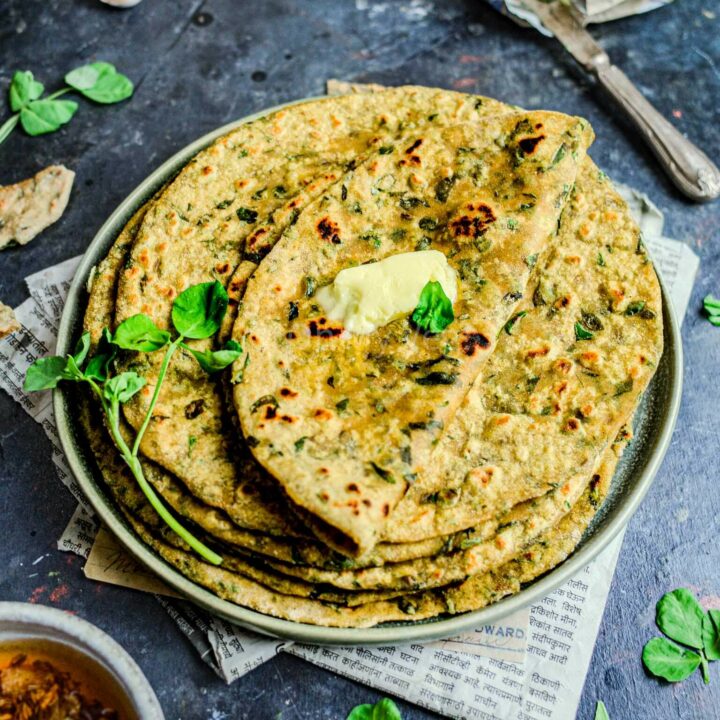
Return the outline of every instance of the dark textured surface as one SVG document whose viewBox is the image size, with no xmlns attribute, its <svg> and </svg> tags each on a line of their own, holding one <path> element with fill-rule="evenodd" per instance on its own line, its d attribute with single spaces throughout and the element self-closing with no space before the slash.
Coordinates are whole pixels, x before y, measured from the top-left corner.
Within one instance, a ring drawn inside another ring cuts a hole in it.
<svg viewBox="0 0 720 720">
<path fill-rule="evenodd" d="M 120 107 L 99 107 L 84 101 L 72 122 L 58 133 L 33 140 L 16 131 L 0 149 L 0 184 L 23 179 L 52 162 L 61 162 L 78 172 L 72 199 L 63 219 L 25 248 L 0 253 L 0 299 L 15 306 L 25 298 L 24 276 L 81 252 L 116 204 L 165 158 L 196 137 L 228 121 L 282 101 L 322 93 L 327 76 L 392 84 L 414 83 L 470 90 L 529 107 L 553 108 L 589 117 L 598 135 L 592 156 L 611 176 L 648 192 L 666 214 L 666 233 L 690 244 L 701 257 L 701 268 L 683 330 L 686 364 L 683 406 L 673 444 L 653 488 L 629 527 L 577 717 L 592 718 L 596 699 L 604 698 L 613 720 L 681 718 L 711 720 L 720 719 L 720 668 L 711 667 L 712 685 L 703 687 L 698 676 L 673 688 L 647 678 L 640 663 L 641 646 L 654 632 L 654 603 L 666 591 L 682 584 L 694 589 L 706 605 L 720 606 L 720 552 L 717 535 L 720 512 L 718 424 L 720 333 L 700 316 L 701 297 L 711 290 L 720 295 L 720 203 L 698 207 L 685 202 L 669 185 L 640 141 L 557 46 L 495 14 L 478 0 L 379 2 L 372 0 L 270 0 L 254 3 L 231 0 L 148 0 L 129 12 L 113 10 L 94 0 L 0 0 L 0 84 L 3 94 L 14 69 L 31 69 L 50 89 L 59 84 L 64 71 L 95 58 L 113 62 L 136 82 L 136 96 Z M 74 611 L 112 634 L 133 654 L 155 687 L 169 720 L 199 718 L 343 718 L 350 706 L 376 698 L 376 692 L 287 656 L 276 658 L 227 688 L 205 667 L 152 597 L 84 580 L 79 558 L 57 552 L 54 546 L 75 504 L 55 478 L 45 434 L 8 396 L 0 395 L 0 600 L 35 600 Z M 658 108 L 715 158 L 720 154 L 720 11 L 716 0 L 679 0 L 663 10 L 593 29 L 595 35 Z M 429 717 L 423 710 L 402 703 L 404 718 Z"/>
</svg>

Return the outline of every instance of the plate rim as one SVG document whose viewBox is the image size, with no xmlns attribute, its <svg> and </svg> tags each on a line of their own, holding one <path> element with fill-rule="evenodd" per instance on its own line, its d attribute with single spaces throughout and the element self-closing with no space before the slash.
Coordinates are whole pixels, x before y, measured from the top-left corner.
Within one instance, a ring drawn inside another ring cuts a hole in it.
<svg viewBox="0 0 720 720">
<path fill-rule="evenodd" d="M 544 597 L 576 574 L 606 548 L 626 526 L 647 493 L 662 463 L 671 441 L 680 406 L 683 383 L 683 351 L 679 324 L 667 288 L 657 266 L 655 266 L 661 289 L 665 340 L 664 354 L 671 353 L 669 372 L 670 395 L 659 434 L 654 438 L 649 460 L 642 467 L 629 492 L 610 521 L 560 564 L 515 594 L 478 610 L 447 618 L 414 624 L 381 626 L 368 628 L 336 628 L 306 624 L 274 617 L 222 599 L 187 578 L 153 551 L 119 518 L 111 500 L 102 490 L 80 456 L 75 433 L 69 420 L 72 395 L 60 385 L 53 391 L 53 406 L 59 438 L 70 468 L 84 494 L 101 520 L 130 554 L 188 600 L 229 622 L 274 638 L 324 645 L 384 645 L 435 640 L 452 636 L 482 624 L 494 623 Z M 65 355 L 72 347 L 73 331 L 78 310 L 90 273 L 107 251 L 121 229 L 136 209 L 201 150 L 223 135 L 240 126 L 287 107 L 328 97 L 315 96 L 276 105 L 233 121 L 203 135 L 173 154 L 132 190 L 103 223 L 87 247 L 77 268 L 66 299 L 58 329 L 57 352 Z"/>
</svg>

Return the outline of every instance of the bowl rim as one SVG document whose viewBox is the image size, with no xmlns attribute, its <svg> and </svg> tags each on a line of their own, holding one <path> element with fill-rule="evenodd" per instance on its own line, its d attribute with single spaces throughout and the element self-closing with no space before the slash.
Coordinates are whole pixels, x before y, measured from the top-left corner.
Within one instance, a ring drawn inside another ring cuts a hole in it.
<svg viewBox="0 0 720 720">
<path fill-rule="evenodd" d="M 383 645 L 433 640 L 453 636 L 482 624 L 493 623 L 541 599 L 575 575 L 609 545 L 627 524 L 648 491 L 669 447 L 680 407 L 683 381 L 683 355 L 680 328 L 667 288 L 656 266 L 662 297 L 665 345 L 663 353 L 670 356 L 669 379 L 669 395 L 659 434 L 651 439 L 650 458 L 638 473 L 633 473 L 632 487 L 611 519 L 559 565 L 515 594 L 484 608 L 448 618 L 406 625 L 383 625 L 371 628 L 338 628 L 310 625 L 273 617 L 221 599 L 201 586 L 191 581 L 157 555 L 118 517 L 110 499 L 102 492 L 81 458 L 75 435 L 69 421 L 71 395 L 59 384 L 53 393 L 53 405 L 59 437 L 69 465 L 84 493 L 100 518 L 130 553 L 181 595 L 224 620 L 265 635 L 307 643 L 331 645 Z M 71 350 L 76 317 L 90 272 L 101 259 L 133 212 L 196 154 L 218 138 L 241 125 L 284 108 L 326 97 L 317 96 L 280 104 L 230 122 L 198 138 L 174 154 L 141 182 L 118 206 L 94 236 L 81 260 L 68 293 L 59 326 L 56 351 L 63 355 Z"/>
<path fill-rule="evenodd" d="M 164 714 L 152 687 L 137 663 L 121 645 L 97 626 L 83 619 L 58 608 L 30 603 L 0 601 L 0 642 L 37 638 L 64 643 L 71 646 L 105 667 L 117 681 L 139 718 L 146 720 L 164 720 Z M 55 631 L 59 637 L 46 637 L 37 628 Z M 2 627 L 5 622 L 12 625 L 6 629 Z"/>
</svg>

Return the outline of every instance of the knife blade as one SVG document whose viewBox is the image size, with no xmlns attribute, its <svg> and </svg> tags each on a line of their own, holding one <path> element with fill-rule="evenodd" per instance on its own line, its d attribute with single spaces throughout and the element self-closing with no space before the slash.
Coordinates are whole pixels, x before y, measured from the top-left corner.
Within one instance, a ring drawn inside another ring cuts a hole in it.
<svg viewBox="0 0 720 720">
<path fill-rule="evenodd" d="M 614 99 L 635 125 L 654 153 L 670 178 L 681 191 L 692 199 L 699 202 L 712 200 L 720 196 L 720 171 L 704 153 L 686 138 L 654 108 L 622 71 L 612 63 L 608 55 L 580 23 L 569 7 L 558 0 L 543 2 L 539 0 L 521 0 L 524 6 L 537 15 L 541 22 L 582 66 L 596 76 L 600 84 Z"/>
</svg>

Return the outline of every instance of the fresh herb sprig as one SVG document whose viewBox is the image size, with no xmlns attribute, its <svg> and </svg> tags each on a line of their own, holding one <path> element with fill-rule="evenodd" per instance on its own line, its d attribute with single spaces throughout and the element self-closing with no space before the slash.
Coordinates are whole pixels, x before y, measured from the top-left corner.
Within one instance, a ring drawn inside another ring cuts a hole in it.
<svg viewBox="0 0 720 720">
<path fill-rule="evenodd" d="M 126 99 L 133 94 L 133 84 L 125 75 L 118 73 L 112 64 L 105 62 L 95 62 L 75 69 L 65 75 L 66 86 L 43 98 L 44 85 L 35 79 L 31 71 L 15 71 L 9 89 L 9 103 L 13 114 L 0 127 L 0 144 L 5 140 L 19 123 L 28 135 L 34 136 L 54 132 L 72 119 L 78 107 L 76 102 L 69 100 L 58 100 L 62 96 L 71 92 L 77 92 L 89 99 L 101 104 L 113 104 Z"/>
<path fill-rule="evenodd" d="M 700 667 L 705 684 L 709 683 L 709 673 L 708 662 L 720 659 L 720 610 L 713 609 L 705 612 L 690 591 L 684 588 L 679 588 L 664 595 L 656 605 L 656 625 L 669 638 L 686 647 L 671 642 L 665 638 L 657 637 L 651 639 L 644 647 L 642 655 L 643 663 L 650 673 L 671 682 L 678 682 L 686 679 Z"/>
<path fill-rule="evenodd" d="M 200 352 L 188 346 L 185 339 L 208 339 L 218 331 L 227 310 L 228 296 L 223 286 L 217 281 L 191 286 L 178 296 L 173 304 L 171 318 L 177 337 L 173 340 L 170 332 L 161 329 L 145 314 L 136 314 L 118 325 L 114 335 L 105 327 L 95 353 L 90 357 L 90 333 L 84 332 L 73 353 L 66 357 L 54 356 L 39 359 L 28 368 L 23 389 L 29 392 L 53 389 L 62 381 L 86 383 L 100 402 L 113 440 L 145 496 L 163 521 L 196 552 L 210 563 L 217 565 L 222 564 L 222 558 L 198 539 L 177 521 L 165 506 L 146 479 L 139 456 L 141 442 L 151 420 L 171 358 L 179 347 L 188 351 L 206 372 L 212 373 L 225 368 L 241 355 L 240 345 L 231 339 L 222 350 Z M 147 380 L 132 370 L 112 375 L 118 351 L 153 353 L 163 348 L 165 352 L 152 396 L 144 417 L 131 445 L 125 439 L 121 430 L 121 406 L 129 401 L 147 384 Z"/>
<path fill-rule="evenodd" d="M 454 319 L 453 304 L 446 294 L 440 282 L 436 281 L 430 281 L 423 287 L 418 303 L 411 316 L 412 321 L 419 330 L 431 334 L 441 333 Z"/>
<path fill-rule="evenodd" d="M 394 701 L 388 698 L 383 698 L 374 704 L 362 704 L 353 708 L 347 716 L 346 720 L 403 720 L 400 711 Z"/>
<path fill-rule="evenodd" d="M 712 294 L 708 294 L 703 301 L 704 309 L 706 313 L 708 321 L 713 325 L 720 328 L 720 299 L 715 298 Z"/>
</svg>

